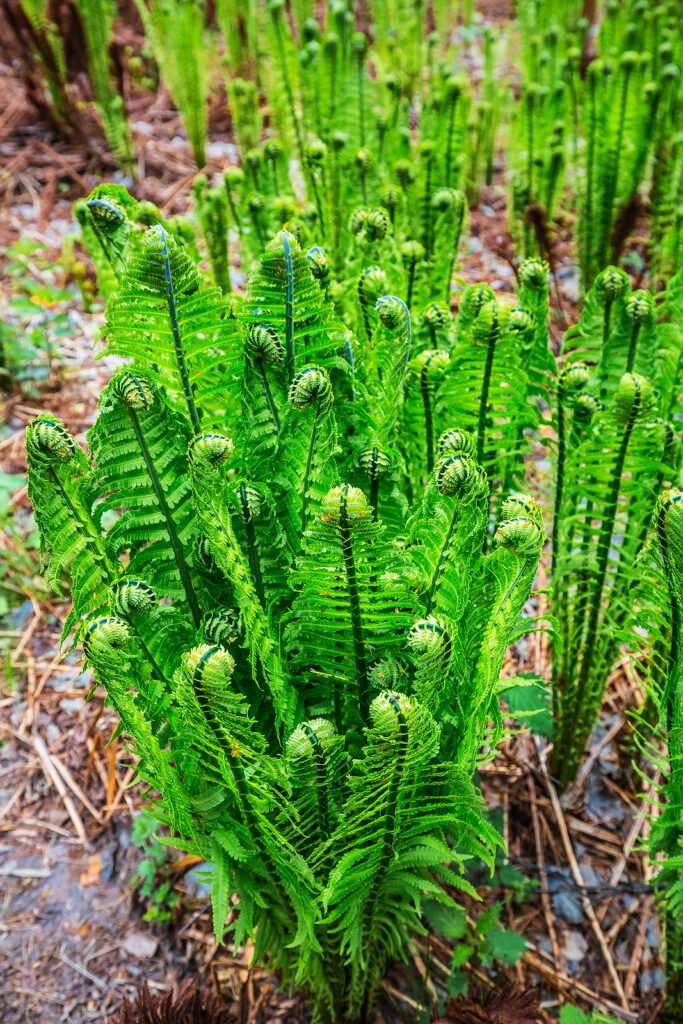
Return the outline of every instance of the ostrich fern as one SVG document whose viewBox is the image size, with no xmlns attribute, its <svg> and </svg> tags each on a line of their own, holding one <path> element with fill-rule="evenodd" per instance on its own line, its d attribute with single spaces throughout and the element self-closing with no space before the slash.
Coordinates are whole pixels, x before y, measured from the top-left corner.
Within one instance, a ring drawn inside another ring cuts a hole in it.
<svg viewBox="0 0 683 1024">
<path fill-rule="evenodd" d="M 633 651 L 633 669 L 643 678 L 649 699 L 656 710 L 655 732 L 652 736 L 652 723 L 644 720 L 638 734 L 644 751 L 661 774 L 659 789 L 662 814 L 653 819 L 649 845 L 652 859 L 660 855 L 658 871 L 655 877 L 659 908 L 664 926 L 666 969 L 666 1000 L 661 1019 L 666 1024 L 671 1024 L 680 1019 L 683 969 L 683 932 L 681 928 L 681 910 L 683 895 L 683 837 L 681 829 L 681 807 L 683 803 L 683 741 L 680 694 L 683 683 L 683 665 L 681 649 L 681 618 L 683 611 L 683 581 L 681 577 L 683 558 L 683 497 L 677 487 L 663 492 L 657 499 L 647 543 L 638 559 L 635 582 L 636 600 L 634 613 L 628 624 L 627 636 Z"/>
<path fill-rule="evenodd" d="M 653 301 L 646 292 L 631 292 L 627 275 L 610 267 L 596 278 L 578 325 L 565 336 L 566 362 L 556 384 L 557 467 L 555 480 L 552 573 L 556 616 L 563 645 L 553 653 L 553 691 L 558 724 L 553 754 L 556 773 L 564 784 L 573 779 L 592 725 L 597 717 L 606 682 L 619 650 L 621 632 L 631 613 L 634 598 L 630 582 L 633 563 L 646 541 L 648 512 L 660 487 L 677 479 L 679 452 L 668 397 L 681 393 L 680 361 L 672 355 L 681 347 L 656 326 Z"/>
<path fill-rule="evenodd" d="M 138 775 L 172 844 L 211 863 L 214 924 L 219 941 L 253 942 L 253 955 L 308 994 L 317 1021 L 356 1020 L 367 1014 L 389 960 L 408 955 L 412 934 L 423 932 L 420 909 L 423 897 L 454 905 L 443 884 L 476 895 L 465 875 L 469 856 L 491 863 L 499 837 L 486 821 L 472 780 L 477 761 L 502 733 L 496 686 L 508 643 L 525 628 L 521 620 L 545 537 L 537 504 L 522 492 L 502 500 L 502 490 L 519 481 L 512 464 L 496 465 L 479 431 L 491 431 L 492 408 L 461 403 L 456 412 L 475 433 L 448 419 L 422 374 L 436 360 L 424 346 L 439 338 L 450 347 L 450 324 L 438 308 L 422 321 L 414 344 L 410 310 L 401 297 L 380 292 L 364 317 L 344 323 L 327 294 L 322 248 L 307 256 L 291 233 L 279 231 L 252 269 L 245 298 L 227 303 L 160 221 L 141 233 L 128 223 L 117 286 L 107 305 L 102 337 L 107 352 L 127 359 L 103 393 L 85 454 L 59 421 L 45 413 L 27 431 L 30 491 L 53 586 L 70 573 L 73 604 L 63 636 L 73 636 L 121 721 L 120 729 L 139 758 Z M 472 318 L 475 341 L 492 330 L 491 302 Z M 487 466 L 495 476 L 497 532 L 487 545 L 491 496 Z M 480 373 L 460 361 L 461 383 L 477 387 Z M 488 389 L 492 403 L 505 370 L 495 362 Z M 495 312 L 504 335 L 509 321 Z M 419 443 L 408 436 L 419 423 Z M 435 414 L 427 430 L 427 405 Z"/>
</svg>

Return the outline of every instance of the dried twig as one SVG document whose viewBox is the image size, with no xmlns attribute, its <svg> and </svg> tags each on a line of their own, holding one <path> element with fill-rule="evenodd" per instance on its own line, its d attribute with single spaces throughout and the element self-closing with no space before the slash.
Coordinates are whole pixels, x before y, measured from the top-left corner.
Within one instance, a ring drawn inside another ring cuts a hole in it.
<svg viewBox="0 0 683 1024">
<path fill-rule="evenodd" d="M 545 782 L 551 801 L 564 847 L 572 874 L 577 884 L 583 888 L 585 884 L 577 861 L 574 852 L 562 809 L 554 785 L 545 772 L 546 766 L 545 755 L 543 751 L 539 751 L 540 763 L 545 776 Z M 588 897 L 581 893 L 580 898 L 584 912 L 589 922 L 600 947 L 617 994 L 624 1010 L 629 1011 L 629 1004 L 603 932 L 592 905 Z"/>
<path fill-rule="evenodd" d="M 49 752 L 42 738 L 36 734 L 33 738 L 33 745 L 42 765 L 47 778 L 51 781 L 57 790 L 75 827 L 76 831 L 84 846 L 89 847 L 90 845 L 84 825 L 58 771 L 54 765 Z"/>
<path fill-rule="evenodd" d="M 604 998 L 597 992 L 575 979 L 570 978 L 551 965 L 544 963 L 541 957 L 542 951 L 527 939 L 527 950 L 523 956 L 524 961 L 530 966 L 552 982 L 555 986 L 567 991 L 574 991 L 582 996 L 593 1006 L 597 1005 L 608 1012 L 616 1015 L 632 1024 L 637 1024 L 638 1015 L 617 1005 Z"/>
<path fill-rule="evenodd" d="M 548 877 L 546 872 L 540 826 L 536 801 L 536 789 L 533 776 L 530 772 L 527 777 L 527 785 L 529 793 L 532 819 L 541 887 L 541 896 L 544 915 L 552 949 L 553 961 L 559 972 L 559 948 L 556 935 L 549 895 Z M 560 994 L 560 989 L 557 985 L 558 995 Z"/>
<path fill-rule="evenodd" d="M 640 922 L 624 986 L 624 990 L 630 1000 L 632 997 L 637 975 L 646 941 L 647 928 L 652 916 L 653 899 L 650 897 L 645 899 Z"/>
<path fill-rule="evenodd" d="M 89 812 L 98 822 L 102 822 L 102 813 L 95 807 L 74 778 L 69 770 L 55 754 L 50 754 L 52 762 L 64 781 Z"/>
</svg>

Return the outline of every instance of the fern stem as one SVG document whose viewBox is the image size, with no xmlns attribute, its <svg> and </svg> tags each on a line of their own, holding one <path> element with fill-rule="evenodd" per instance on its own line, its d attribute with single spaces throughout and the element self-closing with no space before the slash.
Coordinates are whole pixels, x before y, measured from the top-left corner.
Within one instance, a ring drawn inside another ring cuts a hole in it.
<svg viewBox="0 0 683 1024">
<path fill-rule="evenodd" d="M 162 257 L 167 303 L 176 358 L 184 396 L 190 420 L 195 434 L 199 429 L 199 419 L 190 382 L 179 325 L 175 300 L 175 294 L 171 270 L 170 257 L 164 227 L 159 227 L 163 241 Z"/>
<path fill-rule="evenodd" d="M 339 150 L 333 146 L 332 153 L 332 171 L 331 194 L 332 216 L 332 237 L 334 266 L 336 275 L 342 274 L 344 264 L 344 256 L 340 245 L 342 228 L 341 215 L 341 187 L 339 157 Z"/>
<path fill-rule="evenodd" d="M 261 359 L 256 359 L 255 364 L 262 378 L 266 400 L 270 412 L 277 432 L 279 433 L 281 425 L 280 418 L 273 397 L 265 369 Z"/>
<path fill-rule="evenodd" d="M 605 516 L 600 532 L 597 547 L 598 568 L 593 600 L 585 634 L 590 642 L 584 647 L 585 653 L 574 698 L 574 705 L 569 732 L 565 734 L 572 738 L 573 747 L 571 756 L 565 757 L 559 766 L 559 778 L 563 785 L 568 782 L 576 760 L 576 738 L 586 690 L 597 647 L 597 629 L 603 598 L 603 591 L 608 567 L 609 549 L 615 522 L 620 488 L 627 451 L 640 406 L 640 400 L 636 399 L 625 428 L 612 475 L 612 483 L 605 508 Z"/>
<path fill-rule="evenodd" d="M 635 362 L 639 332 L 641 324 L 640 320 L 636 319 L 633 324 L 630 341 L 626 366 L 625 373 L 631 373 Z"/>
<path fill-rule="evenodd" d="M 318 427 L 319 403 L 316 406 L 315 417 L 313 425 L 308 449 L 306 467 L 303 481 L 302 496 L 301 527 L 301 536 L 302 542 L 306 530 L 308 519 L 308 501 L 307 497 L 309 481 L 311 472 L 317 437 Z"/>
<path fill-rule="evenodd" d="M 557 468 L 554 505 L 553 538 L 551 560 L 551 580 L 555 580 L 559 542 L 559 524 L 564 488 L 564 466 L 566 454 L 566 432 L 564 402 L 564 390 L 561 383 L 558 387 L 558 404 L 557 425 L 558 445 Z"/>
<path fill-rule="evenodd" d="M 365 130 L 364 107 L 364 54 L 359 52 L 357 56 L 357 70 L 358 92 L 359 101 L 358 106 L 359 128 L 360 148 L 365 148 Z M 365 187 L 363 183 L 364 203 L 366 203 L 365 192 Z"/>
<path fill-rule="evenodd" d="M 412 256 L 410 261 L 409 278 L 407 293 L 406 304 L 409 310 L 412 306 L 412 301 L 414 285 L 416 266 L 417 261 L 415 256 Z"/>
<path fill-rule="evenodd" d="M 361 611 L 359 589 L 353 548 L 345 503 L 342 503 L 340 517 L 341 542 L 346 572 L 350 606 L 359 704 L 361 717 L 364 723 L 367 719 L 369 705 L 369 687 L 364 632 Z"/>
<path fill-rule="evenodd" d="M 679 660 L 681 625 L 682 616 L 678 593 L 674 582 L 677 570 L 670 550 L 664 523 L 666 509 L 662 506 L 657 521 L 657 531 L 660 543 L 665 574 L 668 583 L 671 608 L 671 644 L 669 660 L 669 675 L 673 676 Z M 678 696 L 673 687 L 668 686 L 666 696 L 667 733 L 670 738 L 676 723 L 676 703 Z"/>
<path fill-rule="evenodd" d="M 455 503 L 448 531 L 436 566 L 433 573 L 428 593 L 427 593 L 425 614 L 430 616 L 436 595 L 448 556 L 452 537 L 458 518 L 459 507 Z"/>
<path fill-rule="evenodd" d="M 379 474 L 377 465 L 378 449 L 375 447 L 372 454 L 372 461 L 370 473 L 370 496 L 369 500 L 372 511 L 372 516 L 373 522 L 377 522 L 378 514 L 379 490 Z"/>
<path fill-rule="evenodd" d="M 241 245 L 243 244 L 243 232 L 241 220 L 238 214 L 236 206 L 230 189 L 226 186 L 226 192 L 228 201 Z"/>
<path fill-rule="evenodd" d="M 586 185 L 584 211 L 583 241 L 584 273 L 583 290 L 587 291 L 592 285 L 594 276 L 594 266 L 593 253 L 594 249 L 593 212 L 593 185 L 595 154 L 596 113 L 596 81 L 594 75 L 590 75 L 588 84 L 590 101 L 589 112 L 589 126 L 587 142 L 586 171 Z"/>
<path fill-rule="evenodd" d="M 308 725 L 304 725 L 304 729 L 313 749 L 317 781 L 316 793 L 319 823 L 320 837 L 321 841 L 327 838 L 329 834 L 329 808 L 327 762 L 324 751 L 316 735 Z"/>
<path fill-rule="evenodd" d="M 483 466 L 486 431 L 486 418 L 490 386 L 498 329 L 498 314 L 496 309 L 493 314 L 494 319 L 489 332 L 489 336 L 486 361 L 483 376 L 479 407 L 477 433 L 477 461 Z"/>
<path fill-rule="evenodd" d="M 169 536 L 180 578 L 196 629 L 201 624 L 201 613 L 183 548 L 177 532 L 176 526 L 141 426 L 136 410 L 130 406 L 126 404 L 136 438 L 148 472 Z"/>
<path fill-rule="evenodd" d="M 560 543 L 559 526 L 561 520 L 564 489 L 564 478 L 566 451 L 566 429 L 564 403 L 564 390 L 561 383 L 558 387 L 558 415 L 557 420 L 558 450 L 554 507 L 550 578 L 557 609 L 558 621 L 562 632 L 566 612 L 565 589 L 561 585 L 556 591 L 556 577 Z M 558 684 L 552 688 L 553 703 L 557 712 L 559 712 L 559 696 L 560 688 Z"/>
<path fill-rule="evenodd" d="M 323 239 L 325 235 L 325 221 L 324 212 L 316 179 L 315 172 L 311 171 L 310 179 L 314 198 L 315 205 L 317 210 L 320 223 L 320 232 Z"/>
<path fill-rule="evenodd" d="M 296 373 L 296 362 L 294 344 L 293 301 L 293 266 L 291 250 L 286 234 L 283 230 L 282 235 L 286 266 L 286 289 L 285 312 L 286 350 L 289 381 L 292 381 Z"/>
<path fill-rule="evenodd" d="M 432 218 L 431 195 L 432 167 L 433 155 L 428 153 L 427 160 L 425 178 L 425 189 L 423 198 L 424 208 L 424 234 L 425 260 L 428 266 L 431 262 L 433 241 L 432 236 Z"/>
<path fill-rule="evenodd" d="M 434 455 L 433 450 L 434 446 L 433 435 L 433 419 L 431 403 L 431 398 L 428 375 L 428 369 L 431 355 L 422 370 L 420 377 L 420 386 L 423 402 L 425 417 L 425 436 L 427 452 L 427 473 L 431 474 L 434 464 Z"/>
<path fill-rule="evenodd" d="M 252 834 L 252 840 L 258 845 L 256 823 L 248 794 L 248 785 L 241 759 L 236 752 L 235 746 L 223 729 L 211 706 L 211 701 L 203 683 L 203 672 L 204 662 L 218 649 L 214 646 L 210 648 L 202 655 L 192 676 L 192 685 L 198 705 L 218 743 L 220 749 L 229 765 L 234 778 L 244 823 Z"/>
<path fill-rule="evenodd" d="M 256 540 L 253 522 L 248 507 L 244 485 L 240 485 L 240 500 L 242 507 L 248 546 L 248 557 L 251 574 L 259 601 L 264 609 L 266 608 L 266 600 L 261 569 L 260 561 L 256 544 Z"/>
<path fill-rule="evenodd" d="M 605 305 L 602 334 L 602 344 L 601 351 L 603 360 L 608 351 L 608 346 L 611 328 L 611 314 L 614 300 L 608 296 L 605 301 Z M 601 402 L 604 404 L 606 396 L 606 369 L 604 372 L 601 365 L 600 372 L 601 370 L 602 383 L 600 395 Z"/>
<path fill-rule="evenodd" d="M 451 98 L 449 117 L 445 163 L 445 186 L 450 188 L 453 137 L 455 120 L 455 115 L 458 99 L 458 93 L 454 92 Z"/>
</svg>

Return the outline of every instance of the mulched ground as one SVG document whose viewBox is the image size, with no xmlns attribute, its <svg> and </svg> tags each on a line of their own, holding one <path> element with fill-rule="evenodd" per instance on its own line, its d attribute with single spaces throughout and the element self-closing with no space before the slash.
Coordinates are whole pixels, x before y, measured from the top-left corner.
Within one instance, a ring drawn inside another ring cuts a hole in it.
<svg viewBox="0 0 683 1024">
<path fill-rule="evenodd" d="M 175 861 L 172 878 L 181 898 L 169 928 L 157 928 L 141 919 L 145 909 L 131 892 L 130 879 L 141 854 L 130 842 L 132 818 L 141 804 L 127 754 L 109 741 L 115 722 L 100 691 L 84 705 L 92 681 L 72 653 L 60 662 L 57 645 L 67 604 L 45 594 L 36 581 L 19 583 L 18 605 L 2 623 L 0 650 L 7 651 L 7 680 L 0 688 L 0 1018 L 5 1024 L 103 1021 L 146 980 L 153 993 L 175 987 L 186 977 L 200 977 L 235 1004 L 241 1022 L 305 1020 L 302 1003 L 276 991 L 274 979 L 214 945 L 206 896 L 187 859 Z M 646 864 L 640 848 L 648 830 L 649 795 L 631 766 L 627 709 L 642 701 L 642 691 L 624 663 L 614 673 L 578 784 L 559 800 L 546 768 L 546 749 L 525 732 L 508 739 L 480 777 L 488 805 L 500 811 L 511 864 L 539 883 L 523 903 L 507 903 L 501 923 L 524 934 L 528 948 L 521 962 L 503 974 L 522 985 L 538 986 L 544 1009 L 555 1018 L 558 1005 L 568 999 L 588 1009 L 597 1006 L 635 1024 L 656 1021 L 662 980 L 659 940 Z M 91 145 L 59 138 L 28 104 L 16 67 L 0 62 L 0 87 L 6 100 L 0 119 L 0 251 L 26 234 L 42 242 L 46 256 L 57 260 L 64 235 L 72 228 L 71 203 L 103 179 L 122 180 L 95 134 Z M 15 393 L 4 395 L 0 459 L 5 473 L 24 472 L 23 435 L 26 423 L 44 407 L 60 416 L 81 441 L 95 417 L 97 394 L 112 372 L 109 361 L 94 362 L 92 348 L 99 318 L 85 316 L 74 291 L 71 337 L 61 345 L 37 398 Z M 155 97 L 132 90 L 129 106 L 138 161 L 136 182 L 126 182 L 138 199 L 150 198 L 168 213 L 187 211 L 194 168 L 168 95 L 162 88 Z M 462 274 L 467 283 L 487 279 L 499 293 L 515 290 L 511 240 L 507 234 L 502 165 L 497 164 L 494 185 L 484 190 L 470 220 L 470 242 Z M 416 991 L 433 995 L 446 979 L 452 951 L 434 938 L 408 968 L 395 968 L 386 983 L 380 1020 L 414 1020 L 423 1004 Z M 578 283 L 571 247 L 571 222 L 556 224 L 556 302 L 551 329 L 556 343 L 575 315 Z M 221 96 L 212 103 L 208 176 L 236 159 Z M 545 635 L 538 634 L 519 643 L 505 670 L 510 675 L 526 670 L 548 675 Z M 500 21 L 510 14 L 506 2 L 491 2 L 486 13 Z M 487 972 L 474 967 L 471 982 L 484 991 L 489 984 Z M 12 498 L 19 519 L 29 507 L 24 489 Z M 482 880 L 479 892 L 489 902 L 502 897 Z"/>
</svg>

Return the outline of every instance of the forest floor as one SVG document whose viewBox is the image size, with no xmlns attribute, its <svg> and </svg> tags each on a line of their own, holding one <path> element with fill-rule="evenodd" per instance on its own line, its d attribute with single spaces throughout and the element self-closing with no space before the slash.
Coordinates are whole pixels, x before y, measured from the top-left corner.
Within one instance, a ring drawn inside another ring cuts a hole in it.
<svg viewBox="0 0 683 1024">
<path fill-rule="evenodd" d="M 31 377 L 5 391 L 0 432 L 0 500 L 0 602 L 0 654 L 6 669 L 0 687 L 0 1020 L 5 1024 L 104 1021 L 146 981 L 153 992 L 176 987 L 185 977 L 202 977 L 233 1004 L 239 1022 L 305 1020 L 301 1002 L 276 991 L 276 981 L 263 971 L 248 971 L 244 954 L 234 960 L 228 947 L 217 948 L 211 930 L 207 888 L 192 858 L 169 858 L 162 871 L 180 898 L 163 926 L 142 919 L 149 905 L 130 883 L 144 852 L 132 842 L 133 823 L 143 801 L 133 781 L 132 757 L 110 739 L 116 722 L 99 689 L 84 703 L 93 682 L 73 651 L 60 659 L 58 647 L 69 599 L 48 594 L 41 576 L 25 486 L 24 431 L 28 421 L 45 408 L 60 417 L 81 443 L 95 418 L 98 393 L 111 374 L 112 361 L 95 361 L 93 347 L 102 312 L 85 313 L 80 295 L 60 264 L 64 237 L 77 232 L 70 206 L 102 180 L 123 180 L 137 199 L 152 199 L 167 214 L 187 212 L 195 169 L 166 92 L 135 97 L 130 107 L 138 164 L 134 181 L 121 178 L 103 149 L 59 138 L 30 108 L 15 68 L 0 64 L 0 89 L 7 100 L 0 121 L 0 269 L 2 318 L 50 337 L 48 350 L 37 353 Z M 642 690 L 624 662 L 614 672 L 578 783 L 560 799 L 547 769 L 548 746 L 525 731 L 509 737 L 481 773 L 481 786 L 506 840 L 508 861 L 521 876 L 498 871 L 494 883 L 476 879 L 484 903 L 504 902 L 501 924 L 525 936 L 525 951 L 516 964 L 498 973 L 523 986 L 536 986 L 549 1021 L 566 1000 L 638 1024 L 653 1024 L 657 1017 L 663 980 L 659 934 L 642 846 L 647 834 L 652 791 L 633 770 L 629 710 L 642 702 Z M 461 276 L 467 284 L 487 279 L 498 293 L 515 291 L 502 164 L 473 209 Z M 452 948 L 435 938 L 407 967 L 396 968 L 385 987 L 380 1020 L 422 1020 L 449 973 Z M 568 222 L 555 224 L 554 310 L 551 331 L 556 344 L 574 318 L 579 287 Z M 208 177 L 236 160 L 223 99 L 217 97 L 211 108 Z M 537 633 L 515 646 L 504 673 L 549 675 L 546 635 Z M 490 972 L 475 961 L 469 967 L 473 988 L 486 992 Z M 504 17 L 506 4 L 492 4 L 492 14 Z M 539 448 L 530 473 L 547 454 Z M 500 1022 L 515 1022 L 512 1006 Z"/>
</svg>

